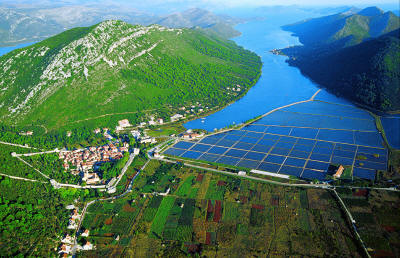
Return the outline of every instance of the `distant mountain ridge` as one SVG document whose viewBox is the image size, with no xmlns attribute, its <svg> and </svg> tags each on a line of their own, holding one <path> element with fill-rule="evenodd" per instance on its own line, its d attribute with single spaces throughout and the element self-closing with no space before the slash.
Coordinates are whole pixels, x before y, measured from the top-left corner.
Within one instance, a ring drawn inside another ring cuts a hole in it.
<svg viewBox="0 0 400 258">
<path fill-rule="evenodd" d="M 7 124 L 25 124 L 38 121 L 51 127 L 57 127 L 69 122 L 105 114 L 126 112 L 139 113 L 143 110 L 159 108 L 165 111 L 166 106 L 171 107 L 198 102 L 206 104 L 210 107 L 227 103 L 235 99 L 239 94 L 227 94 L 226 88 L 241 85 L 244 93 L 246 89 L 254 84 L 260 74 L 261 62 L 257 55 L 238 46 L 233 42 L 210 36 L 195 30 L 187 29 L 170 29 L 159 25 L 143 26 L 138 25 L 134 26 L 121 21 L 110 20 L 90 27 L 82 27 L 69 30 L 31 46 L 13 51 L 0 57 L 0 121 Z"/>
<path fill-rule="evenodd" d="M 181 28 L 186 27 L 188 28 L 197 27 L 208 33 L 216 34 L 225 38 L 229 38 L 240 35 L 240 32 L 234 29 L 233 26 L 243 20 L 237 19 L 226 16 L 217 15 L 209 11 L 198 8 L 193 8 L 183 12 L 175 13 L 167 16 L 157 21 L 156 23 L 167 27 L 174 28 Z"/>
<path fill-rule="evenodd" d="M 162 17 L 149 13 L 141 12 L 131 8 L 126 10 L 113 6 L 106 6 L 102 8 L 83 6 L 62 6 L 64 7 L 40 8 L 10 8 L 0 7 L 0 46 L 13 45 L 24 42 L 39 41 L 61 32 L 67 29 L 78 27 L 90 26 L 106 20 L 122 20 L 128 23 L 144 25 L 157 24 L 172 28 L 189 28 L 197 26 L 206 30 L 214 32 L 219 35 L 228 38 L 239 35 L 239 33 L 232 27 L 241 20 L 221 15 L 217 15 L 211 12 L 197 8 L 190 9 L 180 13 L 176 13 Z"/>
<path fill-rule="evenodd" d="M 297 36 L 304 45 L 310 46 L 336 43 L 340 41 L 341 46 L 344 47 L 358 44 L 367 39 L 373 37 L 377 37 L 399 28 L 400 28 L 400 18 L 390 11 L 384 12 L 380 9 L 376 7 L 369 7 L 362 10 L 354 9 L 344 12 L 319 18 L 315 18 L 284 26 L 281 28 L 293 32 Z"/>
<path fill-rule="evenodd" d="M 351 100 L 372 110 L 385 111 L 400 111 L 400 39 L 399 18 L 394 19 L 394 14 L 390 12 L 385 12 L 375 7 L 370 7 L 353 14 L 339 14 L 313 19 L 293 25 L 285 26 L 285 29 L 292 29 L 299 36 L 301 41 L 305 45 L 292 47 L 280 51 L 289 57 L 289 64 L 298 67 L 302 73 L 330 91 L 336 94 Z"/>
</svg>

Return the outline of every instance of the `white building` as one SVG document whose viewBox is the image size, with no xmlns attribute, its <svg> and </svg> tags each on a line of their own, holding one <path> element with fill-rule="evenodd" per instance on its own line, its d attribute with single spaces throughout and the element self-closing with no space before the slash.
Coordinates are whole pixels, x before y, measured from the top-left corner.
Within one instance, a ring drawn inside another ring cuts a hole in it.
<svg viewBox="0 0 400 258">
<path fill-rule="evenodd" d="M 132 136 L 137 140 L 140 138 L 141 134 L 138 130 L 133 130 L 135 131 L 131 131 Z"/>
<path fill-rule="evenodd" d="M 68 233 L 61 241 L 62 243 L 67 244 L 72 244 L 73 240 L 73 239 Z"/>
<path fill-rule="evenodd" d="M 88 237 L 89 235 L 89 230 L 88 229 L 84 229 L 86 230 L 80 235 L 83 237 Z"/>
<path fill-rule="evenodd" d="M 125 128 L 126 127 L 130 127 L 131 125 L 128 119 L 124 119 L 119 121 L 118 120 L 118 125 L 121 127 Z"/>
<path fill-rule="evenodd" d="M 70 245 L 62 244 L 60 248 L 59 254 L 60 253 L 64 253 L 69 254 L 71 251 L 71 247 Z"/>
<path fill-rule="evenodd" d="M 178 114 L 176 114 L 170 117 L 170 118 L 172 122 L 176 121 L 184 117 L 182 116 L 184 115 Z"/>
<path fill-rule="evenodd" d="M 238 174 L 240 176 L 246 176 L 246 172 L 244 171 L 239 171 Z"/>
<path fill-rule="evenodd" d="M 83 245 L 83 250 L 92 250 L 94 247 L 88 240 L 84 246 Z"/>
</svg>

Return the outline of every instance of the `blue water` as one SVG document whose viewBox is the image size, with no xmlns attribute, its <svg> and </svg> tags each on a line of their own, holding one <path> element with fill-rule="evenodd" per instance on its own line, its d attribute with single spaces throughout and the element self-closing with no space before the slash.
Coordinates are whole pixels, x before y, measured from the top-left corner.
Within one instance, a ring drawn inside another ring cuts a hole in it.
<svg viewBox="0 0 400 258">
<path fill-rule="evenodd" d="M 15 46 L 5 47 L 0 47 L 0 56 L 1 56 L 10 52 L 16 49 L 17 49 L 21 48 L 26 47 L 35 43 L 36 42 L 31 42 L 27 43 L 23 43 Z"/>
<path fill-rule="evenodd" d="M 282 31 L 281 26 L 305 17 L 300 17 L 286 16 L 282 16 L 253 21 L 238 25 L 236 29 L 242 32 L 241 36 L 234 39 L 236 43 L 256 53 L 261 57 L 263 64 L 262 71 L 262 75 L 257 83 L 249 91 L 244 97 L 220 111 L 208 116 L 204 119 L 199 119 L 188 122 L 184 126 L 187 128 L 198 128 L 210 131 L 246 121 L 281 106 L 295 102 L 308 99 L 318 90 L 317 86 L 307 78 L 303 76 L 297 68 L 291 67 L 285 62 L 286 57 L 274 55 L 269 51 L 275 48 L 283 48 L 288 46 L 300 44 L 297 37 L 293 37 L 289 32 Z M 324 100 L 334 102 L 337 98 L 328 93 L 324 93 Z"/>
<path fill-rule="evenodd" d="M 259 13 L 253 14 L 259 17 L 268 17 L 262 20 L 258 19 L 239 25 L 235 28 L 242 33 L 242 36 L 232 39 L 238 44 L 256 53 L 261 57 L 263 64 L 262 71 L 262 75 L 256 85 L 252 87 L 246 95 L 234 103 L 219 111 L 204 118 L 191 121 L 183 125 L 189 129 L 204 129 L 210 131 L 226 127 L 233 124 L 238 124 L 268 112 L 275 108 L 295 102 L 308 99 L 319 89 L 317 85 L 302 75 L 298 69 L 290 66 L 285 62 L 285 57 L 273 55 L 269 50 L 300 44 L 297 37 L 294 37 L 288 32 L 283 31 L 280 27 L 318 14 L 308 13 L 297 14 L 293 13 L 286 14 L 280 13 L 275 15 L 270 13 Z M 359 125 L 366 124 L 374 126 L 373 118 L 365 111 L 356 108 L 347 100 L 337 97 L 323 89 L 314 99 L 325 102 L 336 103 L 343 105 L 337 107 L 345 117 L 355 118 L 359 117 Z M 389 142 L 394 148 L 400 148 L 400 117 L 395 118 L 382 118 L 382 123 L 386 132 Z M 332 110 L 331 107 L 318 104 L 318 109 L 315 109 L 313 102 L 305 105 L 295 105 L 287 110 L 305 112 L 303 108 L 316 113 L 328 115 L 338 111 L 339 110 Z M 334 123 L 337 121 L 330 121 Z"/>
</svg>

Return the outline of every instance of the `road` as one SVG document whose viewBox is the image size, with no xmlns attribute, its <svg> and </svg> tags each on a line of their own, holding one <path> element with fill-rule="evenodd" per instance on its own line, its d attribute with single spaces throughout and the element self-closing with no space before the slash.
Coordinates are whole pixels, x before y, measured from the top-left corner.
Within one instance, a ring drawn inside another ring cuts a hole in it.
<svg viewBox="0 0 400 258">
<path fill-rule="evenodd" d="M 364 242 L 359 234 L 356 226 L 356 222 L 353 218 L 350 212 L 347 208 L 345 204 L 341 198 L 338 194 L 335 189 L 329 189 L 334 192 L 335 195 L 342 207 L 345 211 L 346 215 L 347 215 L 350 222 L 352 226 L 354 232 L 358 240 L 364 251 L 365 255 L 366 256 L 370 258 L 371 257 L 366 247 Z"/>
<path fill-rule="evenodd" d="M 131 153 L 129 158 L 118 177 L 117 181 L 111 186 L 108 188 L 115 189 L 116 187 L 119 183 L 121 179 L 122 179 L 128 168 L 132 163 L 134 159 L 137 156 L 132 153 Z"/>
<path fill-rule="evenodd" d="M 18 147 L 30 149 L 38 149 L 34 147 L 30 147 L 26 145 L 15 144 L 6 142 L 0 141 L 0 144 L 8 145 Z"/>
<path fill-rule="evenodd" d="M 51 178 L 40 171 L 34 167 L 29 163 L 24 160 L 18 156 L 15 157 L 27 165 L 32 168 L 37 172 L 44 177 L 49 180 L 51 180 Z"/>
<path fill-rule="evenodd" d="M 57 149 L 56 149 L 48 151 L 37 152 L 31 153 L 25 153 L 12 155 L 15 157 L 17 157 L 26 156 L 24 157 L 31 156 L 44 154 L 57 153 L 61 151 Z"/>
<path fill-rule="evenodd" d="M 1 173 L 0 172 L 0 176 L 3 176 L 18 180 L 28 181 L 32 182 L 47 183 L 48 183 L 48 182 L 36 180 L 34 179 L 25 178 L 21 177 L 13 176 Z"/>
<path fill-rule="evenodd" d="M 183 161 L 183 165 L 194 168 L 204 170 L 210 171 L 227 175 L 233 176 L 237 176 L 249 179 L 267 183 L 284 186 L 297 187 L 319 188 L 327 189 L 328 187 L 327 185 L 323 184 L 298 184 L 286 183 L 257 177 L 249 176 L 250 175 L 239 176 L 237 173 L 224 171 L 216 169 L 204 167 L 196 165 L 191 164 Z M 162 158 L 158 158 L 157 160 L 170 163 L 177 163 L 177 161 L 174 161 Z M 153 157 L 151 157 L 151 159 L 156 159 Z"/>
</svg>

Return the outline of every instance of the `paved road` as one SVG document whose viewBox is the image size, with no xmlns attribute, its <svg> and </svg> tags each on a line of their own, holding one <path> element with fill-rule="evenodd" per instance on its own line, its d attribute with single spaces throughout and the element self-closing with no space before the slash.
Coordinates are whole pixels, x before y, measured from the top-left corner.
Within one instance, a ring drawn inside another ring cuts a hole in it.
<svg viewBox="0 0 400 258">
<path fill-rule="evenodd" d="M 111 186 L 108 188 L 115 188 L 119 183 L 121 179 L 122 179 L 128 168 L 132 163 L 134 159 L 137 156 L 132 153 L 131 153 L 129 158 L 118 177 L 117 181 Z"/>
<path fill-rule="evenodd" d="M 28 156 L 32 156 L 44 154 L 57 153 L 61 151 L 57 149 L 54 150 L 46 151 L 38 152 L 30 153 L 26 153 L 12 155 L 15 157 Z"/>
</svg>

